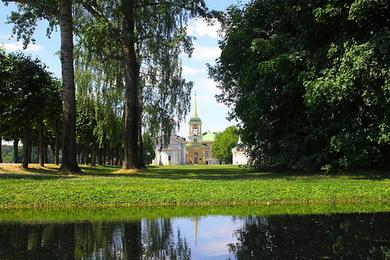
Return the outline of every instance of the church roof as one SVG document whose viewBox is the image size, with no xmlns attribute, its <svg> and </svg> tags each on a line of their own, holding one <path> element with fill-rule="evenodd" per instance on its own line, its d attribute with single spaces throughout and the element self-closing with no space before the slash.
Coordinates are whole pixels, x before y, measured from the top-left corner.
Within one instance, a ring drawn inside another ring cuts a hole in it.
<svg viewBox="0 0 390 260">
<path fill-rule="evenodd" d="M 210 131 L 203 133 L 202 138 L 202 142 L 214 142 L 216 137 L 216 134 L 213 132 Z"/>
<path fill-rule="evenodd" d="M 201 122 L 201 120 L 199 116 L 194 116 L 190 118 L 190 122 Z"/>
</svg>

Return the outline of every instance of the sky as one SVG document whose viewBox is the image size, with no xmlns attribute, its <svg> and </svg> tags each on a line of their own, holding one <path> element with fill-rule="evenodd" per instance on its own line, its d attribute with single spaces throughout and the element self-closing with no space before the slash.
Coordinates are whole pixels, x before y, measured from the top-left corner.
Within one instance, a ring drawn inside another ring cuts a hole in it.
<svg viewBox="0 0 390 260">
<path fill-rule="evenodd" d="M 218 31 L 221 27 L 216 23 L 212 26 L 199 19 L 190 21 L 188 31 L 190 35 L 195 37 L 194 44 L 195 49 L 191 58 L 183 55 L 183 77 L 188 81 L 194 81 L 194 88 L 192 92 L 192 98 L 191 111 L 184 122 L 180 123 L 179 135 L 187 138 L 188 132 L 188 126 L 187 122 L 193 114 L 194 103 L 193 99 L 195 92 L 197 93 L 198 113 L 202 120 L 203 126 L 203 131 L 222 131 L 227 127 L 236 123 L 227 121 L 228 108 L 224 105 L 216 101 L 215 95 L 220 93 L 214 81 L 208 77 L 207 64 L 215 64 L 215 60 L 219 57 L 221 51 L 218 46 L 219 35 Z M 23 51 L 35 58 L 35 56 L 48 66 L 48 70 L 52 72 L 60 79 L 61 73 L 61 66 L 59 58 L 57 54 L 60 46 L 59 28 L 48 38 L 46 34 L 47 23 L 43 21 L 38 24 L 37 30 L 34 35 L 36 43 L 29 45 L 27 49 L 23 50 L 22 43 L 12 36 L 12 25 L 6 24 L 7 17 L 15 8 L 12 3 L 7 7 L 0 3 L 0 45 L 7 51 Z M 224 10 L 230 5 L 239 3 L 239 0 L 205 0 L 209 9 L 220 10 Z M 249 0 L 242 0 L 242 4 Z"/>
</svg>

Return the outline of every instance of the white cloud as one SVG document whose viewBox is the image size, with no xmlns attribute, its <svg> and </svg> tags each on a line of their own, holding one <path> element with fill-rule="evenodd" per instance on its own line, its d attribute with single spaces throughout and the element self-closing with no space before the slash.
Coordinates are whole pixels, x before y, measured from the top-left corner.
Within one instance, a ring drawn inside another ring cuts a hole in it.
<svg viewBox="0 0 390 260">
<path fill-rule="evenodd" d="M 219 38 L 219 31 L 221 30 L 221 26 L 219 22 L 215 20 L 214 19 L 211 25 L 206 22 L 205 20 L 201 19 L 197 19 L 191 23 L 190 24 L 188 28 L 188 34 L 199 38 L 206 37 L 217 39 Z"/>
<path fill-rule="evenodd" d="M 216 87 L 217 83 L 211 79 L 207 78 L 203 78 L 196 81 L 196 87 L 198 91 L 210 93 L 215 93 L 219 92 L 219 89 Z"/>
<path fill-rule="evenodd" d="M 188 75 L 194 76 L 199 74 L 203 72 L 203 70 L 198 68 L 195 68 L 187 66 L 183 65 L 185 66 L 182 66 L 182 70 L 183 74 Z"/>
<path fill-rule="evenodd" d="M 219 94 L 221 94 L 221 90 L 216 87 L 216 83 L 213 80 L 209 79 L 200 79 L 202 80 L 195 81 L 195 87 L 194 91 L 198 92 L 197 93 L 197 98 L 201 103 L 206 104 L 211 107 L 217 107 L 221 108 L 226 106 L 225 105 L 221 103 L 217 102 L 215 96 Z"/>
<path fill-rule="evenodd" d="M 195 49 L 192 56 L 194 59 L 203 60 L 207 59 L 208 60 L 217 59 L 219 56 L 220 58 L 221 50 L 219 47 L 212 47 L 200 45 L 199 46 L 195 46 Z"/>
<path fill-rule="evenodd" d="M 217 109 L 222 108 L 226 108 L 226 106 L 224 104 L 217 102 L 215 96 L 211 96 L 201 95 L 202 96 L 197 96 L 197 100 L 198 100 L 200 104 L 207 105 L 207 107 L 211 108 L 215 108 Z"/>
<path fill-rule="evenodd" d="M 17 51 L 24 51 L 35 52 L 43 50 L 43 48 L 41 45 L 33 44 L 29 44 L 25 50 L 23 48 L 23 44 L 20 42 L 16 42 L 12 43 L 0 43 L 0 47 L 5 49 L 5 50 L 10 52 Z"/>
</svg>

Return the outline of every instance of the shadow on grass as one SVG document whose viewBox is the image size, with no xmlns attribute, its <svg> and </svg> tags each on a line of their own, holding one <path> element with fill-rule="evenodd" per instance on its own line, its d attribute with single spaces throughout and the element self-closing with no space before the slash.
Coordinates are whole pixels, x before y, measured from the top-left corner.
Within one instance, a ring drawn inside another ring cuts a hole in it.
<svg viewBox="0 0 390 260">
<path fill-rule="evenodd" d="M 299 171 L 281 172 L 261 171 L 245 168 L 233 167 L 229 166 L 225 167 L 220 167 L 196 166 L 190 167 L 186 166 L 170 167 L 161 167 L 151 166 L 144 170 L 130 174 L 114 174 L 114 172 L 121 168 L 113 167 L 108 170 L 103 167 L 99 169 L 91 168 L 87 171 L 85 171 L 85 175 L 111 177 L 147 178 L 167 179 L 178 180 L 186 179 L 207 180 L 243 180 L 266 179 L 283 179 L 293 181 L 299 179 L 313 180 L 321 178 L 340 178 L 347 177 L 351 179 L 362 180 L 375 180 L 382 181 L 390 178 L 390 174 L 387 172 L 364 172 L 342 173 L 334 175 L 330 175 L 316 174 Z"/>
<path fill-rule="evenodd" d="M 306 174 L 294 174 L 283 172 L 285 173 L 269 172 L 261 172 L 251 169 L 227 166 L 228 167 L 220 167 L 196 166 L 190 167 L 186 166 L 170 167 L 162 167 L 150 166 L 146 169 L 137 172 L 128 174 L 116 174 L 115 172 L 121 168 L 117 167 L 113 167 L 109 169 L 104 167 L 98 168 L 87 168 L 83 169 L 84 175 L 102 177 L 111 177 L 113 178 L 118 177 L 141 178 L 167 179 L 178 180 L 186 179 L 207 180 L 239 180 L 262 179 L 290 178 L 292 179 L 299 176 L 304 177 L 313 176 Z"/>
<path fill-rule="evenodd" d="M 130 178 L 141 178 L 162 179 L 181 180 L 186 179 L 191 180 L 249 180 L 282 179 L 294 181 L 298 179 L 313 180 L 321 178 L 332 178 L 345 177 L 356 180 L 373 180 L 382 181 L 390 178 L 390 172 L 364 172 L 342 173 L 334 175 L 325 175 L 309 173 L 300 171 L 280 172 L 260 171 L 242 167 L 226 166 L 188 166 L 164 167 L 150 166 L 146 169 L 131 173 L 115 173 L 122 168 L 115 166 L 87 166 L 83 165 L 81 168 L 83 172 L 80 176 L 71 176 L 59 175 L 57 170 L 52 168 L 31 168 L 26 170 L 29 174 L 8 173 L 3 170 L 4 174 L 0 174 L 0 179 L 20 179 L 49 180 L 63 178 L 76 178 L 82 176 L 104 177 L 115 178 L 121 177 Z"/>
<path fill-rule="evenodd" d="M 1 173 L 0 171 L 0 180 L 15 179 L 22 180 L 20 179 L 37 180 L 54 180 L 70 178 L 75 178 L 72 176 L 68 176 L 56 175 L 52 173 L 50 174 L 25 174 L 5 173 Z"/>
<path fill-rule="evenodd" d="M 93 166 L 80 165 L 81 170 L 83 171 L 82 175 L 89 175 L 106 176 L 104 175 L 115 176 L 113 173 L 121 168 L 118 166 L 97 166 L 93 167 Z"/>
</svg>

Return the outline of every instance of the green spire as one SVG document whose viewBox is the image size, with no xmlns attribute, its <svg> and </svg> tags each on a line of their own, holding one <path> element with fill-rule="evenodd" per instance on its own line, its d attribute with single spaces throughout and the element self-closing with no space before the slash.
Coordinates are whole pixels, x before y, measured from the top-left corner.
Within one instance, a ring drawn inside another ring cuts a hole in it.
<svg viewBox="0 0 390 260">
<path fill-rule="evenodd" d="M 194 110 L 194 114 L 190 119 L 190 123 L 201 123 L 201 120 L 199 116 L 198 117 L 197 104 L 197 93 L 195 93 L 194 105 L 195 105 L 194 109 L 193 112 Z"/>
<path fill-rule="evenodd" d="M 197 106 L 197 94 L 195 91 L 195 105 L 194 114 L 197 118 L 198 117 Z"/>
</svg>

